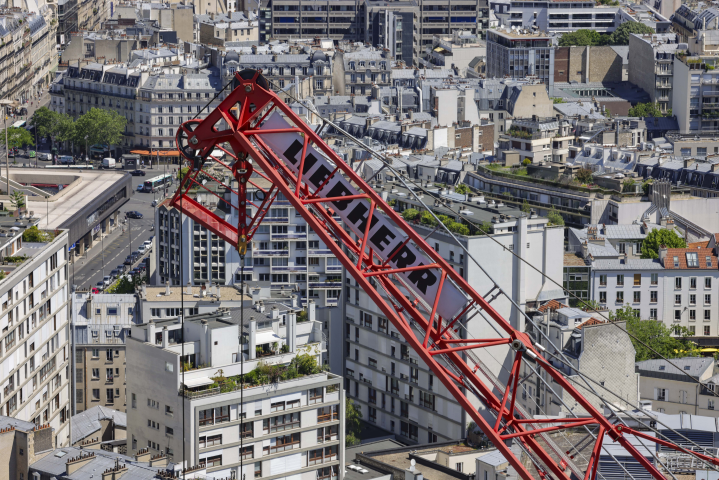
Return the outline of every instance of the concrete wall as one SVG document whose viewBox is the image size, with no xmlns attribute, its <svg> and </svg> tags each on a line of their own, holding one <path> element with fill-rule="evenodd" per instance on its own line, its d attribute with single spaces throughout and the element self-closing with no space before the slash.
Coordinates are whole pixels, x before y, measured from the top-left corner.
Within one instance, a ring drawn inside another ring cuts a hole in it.
<svg viewBox="0 0 719 480">
<path fill-rule="evenodd" d="M 553 101 L 549 98 L 545 85 L 540 84 L 538 85 L 526 85 L 522 87 L 522 90 L 514 106 L 513 113 L 514 118 L 530 118 L 534 115 L 541 117 L 549 117 L 554 116 Z"/>
<path fill-rule="evenodd" d="M 677 120 L 679 129 L 681 133 L 685 133 L 689 132 L 690 124 L 690 113 L 689 109 L 690 103 L 690 92 L 691 88 L 690 81 L 691 76 L 688 66 L 675 57 L 673 65 L 674 69 L 672 95 L 672 112 Z"/>
<path fill-rule="evenodd" d="M 649 94 L 652 102 L 656 102 L 656 83 L 654 50 L 650 43 L 642 40 L 634 35 L 629 35 L 629 52 L 628 56 L 629 66 L 629 82 L 636 85 Z"/>
</svg>

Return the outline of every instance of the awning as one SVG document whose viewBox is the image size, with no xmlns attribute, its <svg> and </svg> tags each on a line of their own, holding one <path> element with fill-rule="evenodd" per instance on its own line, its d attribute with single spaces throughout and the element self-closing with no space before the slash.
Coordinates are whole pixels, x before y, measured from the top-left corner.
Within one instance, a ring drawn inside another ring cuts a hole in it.
<svg viewBox="0 0 719 480">
<path fill-rule="evenodd" d="M 151 152 L 147 150 L 133 150 L 129 153 L 134 154 L 148 156 L 150 155 L 155 156 L 165 157 L 174 156 L 180 156 L 179 150 L 155 151 Z"/>
<path fill-rule="evenodd" d="M 203 386 L 210 385 L 215 382 L 208 377 L 199 377 L 197 378 L 189 379 L 184 382 L 187 388 L 193 388 Z"/>
<path fill-rule="evenodd" d="M 282 339 L 282 338 L 278 336 L 272 331 L 268 332 L 264 332 L 256 334 L 256 340 L 255 344 L 260 345 L 277 342 L 279 343 Z"/>
</svg>

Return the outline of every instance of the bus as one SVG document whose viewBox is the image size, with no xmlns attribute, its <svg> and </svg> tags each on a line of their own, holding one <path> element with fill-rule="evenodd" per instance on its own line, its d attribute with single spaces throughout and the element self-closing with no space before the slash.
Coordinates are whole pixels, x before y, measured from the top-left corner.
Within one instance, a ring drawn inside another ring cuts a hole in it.
<svg viewBox="0 0 719 480">
<path fill-rule="evenodd" d="M 26 126 L 26 121 L 22 120 L 15 122 L 12 126 L 12 128 L 22 128 Z"/>
<path fill-rule="evenodd" d="M 145 181 L 143 185 L 143 192 L 154 192 L 156 189 L 161 188 L 172 183 L 172 174 L 163 174 Z"/>
</svg>

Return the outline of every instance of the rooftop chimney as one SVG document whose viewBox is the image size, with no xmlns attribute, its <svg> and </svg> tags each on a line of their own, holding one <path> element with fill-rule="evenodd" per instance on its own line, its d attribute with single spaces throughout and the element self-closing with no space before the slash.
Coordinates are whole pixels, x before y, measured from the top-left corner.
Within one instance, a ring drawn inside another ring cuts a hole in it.
<svg viewBox="0 0 719 480">
<path fill-rule="evenodd" d="M 192 286 L 190 281 L 188 281 L 187 286 L 186 293 L 187 295 L 192 296 Z"/>
<path fill-rule="evenodd" d="M 660 245 L 659 252 L 659 259 L 662 264 L 663 265 L 664 265 L 667 254 L 667 249 L 666 245 Z"/>
</svg>

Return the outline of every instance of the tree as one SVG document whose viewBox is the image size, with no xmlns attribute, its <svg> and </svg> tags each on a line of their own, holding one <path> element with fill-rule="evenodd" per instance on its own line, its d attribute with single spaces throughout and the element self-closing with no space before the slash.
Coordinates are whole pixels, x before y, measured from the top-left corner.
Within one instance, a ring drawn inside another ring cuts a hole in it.
<svg viewBox="0 0 719 480">
<path fill-rule="evenodd" d="M 58 114 L 56 118 L 57 120 L 56 124 L 52 133 L 56 140 L 60 142 L 64 142 L 71 141 L 75 138 L 75 123 L 73 119 L 67 114 Z"/>
<path fill-rule="evenodd" d="M 692 333 L 685 327 L 679 327 L 669 328 L 660 321 L 650 320 L 641 320 L 636 314 L 631 306 L 627 305 L 609 316 L 611 321 L 626 321 L 626 329 L 629 334 L 635 350 L 635 361 L 640 361 L 663 358 L 678 358 L 698 355 L 698 348 L 690 339 Z"/>
<path fill-rule="evenodd" d="M 470 190 L 468 186 L 464 184 L 460 184 L 455 188 L 455 192 L 459 194 L 466 194 L 470 193 Z"/>
<path fill-rule="evenodd" d="M 448 222 L 443 222 L 451 232 L 466 236 L 470 235 L 470 230 L 468 226 L 464 224 L 459 222 L 450 221 Z"/>
<path fill-rule="evenodd" d="M 575 177 L 583 184 L 588 184 L 592 182 L 593 178 L 593 171 L 587 168 L 581 168 L 576 172 Z"/>
<path fill-rule="evenodd" d="M 531 164 L 532 162 L 530 158 L 525 158 L 522 163 L 522 165 L 526 167 L 527 166 Z"/>
<path fill-rule="evenodd" d="M 521 209 L 521 211 L 527 214 L 529 214 L 531 209 L 531 207 L 527 200 L 525 199 L 522 204 Z"/>
<path fill-rule="evenodd" d="M 422 224 L 432 226 L 437 226 L 438 222 L 436 221 L 434 217 L 431 213 L 427 211 L 423 211 L 420 217 L 420 220 Z"/>
<path fill-rule="evenodd" d="M 411 208 L 404 210 L 401 214 L 404 219 L 408 221 L 411 221 L 415 219 L 419 216 L 419 211 L 415 209 Z"/>
<path fill-rule="evenodd" d="M 559 46 L 599 46 L 606 45 L 609 39 L 609 35 L 603 35 L 594 30 L 582 29 L 575 30 L 577 31 L 564 33 L 559 40 Z"/>
<path fill-rule="evenodd" d="M 485 235 L 492 234 L 493 232 L 493 226 L 491 222 L 484 221 L 479 225 L 477 227 L 478 229 L 477 234 L 481 235 Z"/>
<path fill-rule="evenodd" d="M 22 237 L 23 242 L 34 243 L 45 243 L 50 241 L 53 239 L 53 235 L 51 233 L 39 230 L 37 226 L 32 226 L 24 231 Z"/>
<path fill-rule="evenodd" d="M 640 22 L 624 22 L 609 36 L 609 45 L 628 45 L 630 34 L 651 34 L 656 33 L 654 29 Z"/>
<path fill-rule="evenodd" d="M 308 315 L 306 310 L 301 310 L 303 311 L 298 312 L 296 317 L 296 321 L 299 323 L 304 322 L 308 320 Z"/>
<path fill-rule="evenodd" d="M 677 234 L 674 230 L 664 229 L 653 229 L 646 237 L 642 245 L 642 253 L 641 258 L 646 259 L 654 259 L 658 258 L 658 253 L 660 245 L 664 245 L 668 248 L 686 248 L 686 243 L 684 239 Z"/>
<path fill-rule="evenodd" d="M 564 226 L 565 223 L 563 218 L 559 212 L 554 207 L 548 212 L 547 216 L 550 225 Z"/>
<path fill-rule="evenodd" d="M 645 103 L 640 103 L 633 107 L 629 108 L 628 116 L 633 117 L 662 117 L 666 115 L 660 110 L 656 104 L 649 102 Z M 671 114 L 669 112 L 669 117 Z"/>
<path fill-rule="evenodd" d="M 135 289 L 140 283 L 139 276 L 131 277 L 128 275 L 123 275 L 116 283 L 107 288 L 106 293 L 125 294 L 134 294 L 136 290 Z"/>
<path fill-rule="evenodd" d="M 79 144 L 85 144 L 86 141 L 88 145 L 104 144 L 111 145 L 120 143 L 127 119 L 116 112 L 112 110 L 104 110 L 96 108 L 91 108 L 88 112 L 81 116 L 75 123 L 75 129 L 73 141 Z"/>
<path fill-rule="evenodd" d="M 346 430 L 345 446 L 353 446 L 360 443 L 361 425 L 362 414 L 360 408 L 355 405 L 352 399 L 347 398 L 345 408 L 345 421 L 346 425 L 345 432 Z"/>
<path fill-rule="evenodd" d="M 59 114 L 43 106 L 35 111 L 29 122 L 35 129 L 38 137 L 43 138 L 53 135 Z"/>
<path fill-rule="evenodd" d="M 189 167 L 181 167 L 177 172 L 177 177 L 179 182 L 181 183 L 184 177 L 189 171 Z"/>
<path fill-rule="evenodd" d="M 19 148 L 25 145 L 34 145 L 34 140 L 29 131 L 24 128 L 9 127 L 7 130 L 7 142 L 10 149 L 15 147 Z M 5 146 L 6 136 L 4 131 L 0 133 L 0 145 Z"/>
<path fill-rule="evenodd" d="M 10 201 L 13 206 L 17 209 L 19 209 L 25 206 L 25 195 L 20 191 L 15 190 L 10 196 Z"/>
<path fill-rule="evenodd" d="M 305 353 L 295 356 L 290 363 L 290 368 L 294 368 L 298 374 L 303 375 L 311 375 L 319 373 L 321 369 L 317 364 L 316 358 L 313 356 Z"/>
<path fill-rule="evenodd" d="M 627 179 L 623 182 L 623 186 L 622 191 L 625 192 L 634 192 L 636 183 L 633 179 Z"/>
<path fill-rule="evenodd" d="M 582 309 L 583 310 L 589 312 L 599 311 L 603 310 L 600 304 L 595 300 L 584 300 L 579 303 L 579 304 Z"/>
</svg>

